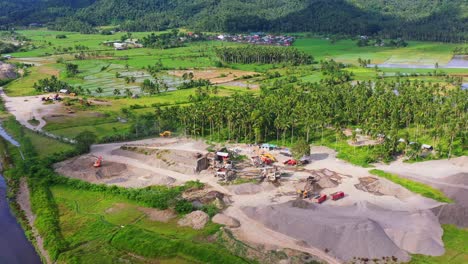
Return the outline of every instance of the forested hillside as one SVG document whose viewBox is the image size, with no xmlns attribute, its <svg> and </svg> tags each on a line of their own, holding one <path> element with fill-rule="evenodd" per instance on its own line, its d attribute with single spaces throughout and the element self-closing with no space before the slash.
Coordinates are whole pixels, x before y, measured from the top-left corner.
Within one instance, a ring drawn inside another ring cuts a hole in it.
<svg viewBox="0 0 468 264">
<path fill-rule="evenodd" d="M 191 1 L 177 0 L 22 0 L 15 1 L 0 0 L 0 25 L 12 25 L 50 22 L 51 28 L 78 31 L 88 31 L 92 26 L 109 25 L 120 25 L 122 29 L 134 31 L 150 31 L 183 26 L 196 30 L 231 32 L 255 31 L 308 32 L 354 35 L 365 35 L 379 34 L 385 37 L 402 37 L 410 39 L 449 41 L 455 42 L 468 39 L 468 3 L 464 0 L 442 0 L 438 1 L 422 0 L 292 0 L 256 0 L 252 1 L 236 0 L 195 0 Z"/>
</svg>

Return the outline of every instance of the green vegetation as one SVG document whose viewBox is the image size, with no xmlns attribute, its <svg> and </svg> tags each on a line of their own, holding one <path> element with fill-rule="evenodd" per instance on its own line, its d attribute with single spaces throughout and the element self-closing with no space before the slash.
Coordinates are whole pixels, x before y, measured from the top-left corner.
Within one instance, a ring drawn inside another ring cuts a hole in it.
<svg viewBox="0 0 468 264">
<path fill-rule="evenodd" d="M 39 156 L 43 158 L 47 157 L 55 153 L 66 152 L 73 150 L 73 146 L 45 136 L 32 131 L 21 126 L 12 116 L 2 122 L 2 127 L 4 127 L 7 132 L 15 138 L 19 138 L 26 137 L 31 141 L 31 143 L 35 149 L 40 149 Z"/>
<path fill-rule="evenodd" d="M 34 88 L 34 84 L 38 81 L 49 75 L 48 75 L 43 72 L 37 67 L 33 67 L 28 69 L 27 68 L 28 74 L 15 80 L 14 80 L 5 86 L 4 91 L 10 96 L 17 96 L 36 95 L 40 93 Z"/>
<path fill-rule="evenodd" d="M 385 172 L 377 169 L 372 169 L 374 170 L 370 170 L 370 173 L 387 179 L 404 187 L 413 192 L 440 202 L 451 203 L 453 201 L 447 197 L 440 191 L 422 183 L 417 182 L 404 178 L 400 177 L 397 175 Z"/>
<path fill-rule="evenodd" d="M 0 2 L 0 23 L 5 29 L 21 24 L 50 22 L 49 28 L 87 33 L 98 32 L 92 25 L 103 26 L 114 25 L 114 27 L 130 31 L 158 31 L 178 27 L 188 27 L 193 30 L 217 32 L 242 32 L 261 31 L 284 32 L 309 32 L 326 34 L 353 35 L 376 35 L 384 37 L 427 40 L 435 40 L 447 42 L 461 42 L 467 39 L 466 15 L 468 8 L 464 0 L 447 0 L 435 2 L 426 0 L 402 1 L 389 1 L 374 0 L 367 2 L 363 0 L 337 0 L 333 1 L 321 0 L 304 1 L 300 0 L 242 1 L 243 0 L 218 1 L 198 0 L 194 1 L 174 0 L 168 6 L 164 0 L 140 0 L 138 6 L 131 0 L 100 0 L 96 1 L 82 0 L 75 3 L 63 0 L 51 1 L 39 1 L 23 0 L 14 2 L 4 0 Z M 110 34 L 109 29 L 103 29 L 104 34 Z"/>
<path fill-rule="evenodd" d="M 279 47 L 266 46 L 246 45 L 248 46 L 236 47 L 223 47 L 215 50 L 219 59 L 225 63 L 246 64 L 269 64 L 288 63 L 294 65 L 311 64 L 314 58 L 310 55 L 293 48 Z"/>
<path fill-rule="evenodd" d="M 236 257 L 215 243 L 209 242 L 209 237 L 218 231 L 219 226 L 211 223 L 202 230 L 197 231 L 190 228 L 177 226 L 177 219 L 171 220 L 168 224 L 151 220 L 142 210 L 146 209 L 134 202 L 111 194 L 81 190 L 62 185 L 57 185 L 51 188 L 54 198 L 57 202 L 61 230 L 70 250 L 66 250 L 57 258 L 61 262 L 67 262 L 72 261 L 85 262 L 92 259 L 101 263 L 113 263 L 118 257 L 139 263 L 143 260 L 133 259 L 131 253 L 151 259 L 161 260 L 163 263 L 171 261 L 180 263 L 207 262 L 213 263 L 217 260 L 223 260 L 223 263 L 245 263 L 242 259 Z"/>
<path fill-rule="evenodd" d="M 463 264 L 468 262 L 468 229 L 460 229 L 452 225 L 443 225 L 444 234 L 442 238 L 445 246 L 446 252 L 443 256 L 434 257 L 421 255 L 412 255 L 412 260 L 408 263 L 413 264 L 435 264 L 444 263 L 459 264 Z"/>
</svg>

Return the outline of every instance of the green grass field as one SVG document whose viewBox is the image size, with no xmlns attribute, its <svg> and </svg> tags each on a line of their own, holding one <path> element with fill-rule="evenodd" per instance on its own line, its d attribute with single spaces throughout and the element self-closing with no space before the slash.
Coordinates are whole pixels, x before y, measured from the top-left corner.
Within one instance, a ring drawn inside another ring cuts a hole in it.
<svg viewBox="0 0 468 264">
<path fill-rule="evenodd" d="M 34 83 L 41 79 L 46 78 L 51 76 L 40 71 L 39 67 L 32 67 L 28 69 L 29 73 L 28 75 L 15 80 L 4 87 L 5 92 L 10 96 L 22 96 L 35 95 L 40 94 L 33 87 Z"/>
<path fill-rule="evenodd" d="M 460 44 L 453 44 L 430 42 L 410 41 L 408 47 L 402 48 L 380 47 L 358 47 L 355 40 L 338 40 L 335 44 L 331 44 L 329 40 L 316 38 L 303 38 L 297 40 L 294 46 L 314 56 L 316 60 L 333 59 L 341 62 L 357 64 L 358 58 L 366 59 L 370 59 L 372 63 L 376 63 L 380 64 L 385 62 L 399 64 L 403 63 L 420 65 L 424 64 L 433 65 L 437 62 L 442 65 L 447 63 L 453 56 L 452 51 L 455 47 L 464 46 Z"/>
<path fill-rule="evenodd" d="M 67 144 L 51 138 L 41 135 L 30 130 L 22 127 L 19 123 L 11 119 L 7 119 L 2 122 L 2 125 L 8 133 L 17 139 L 20 138 L 20 133 L 24 133 L 24 135 L 30 139 L 34 147 L 38 150 L 39 157 L 44 158 L 49 156 L 55 153 L 69 151 L 73 149 L 73 145 Z"/>
<path fill-rule="evenodd" d="M 404 187 L 409 190 L 413 192 L 421 195 L 425 197 L 433 199 L 440 202 L 451 203 L 453 201 L 444 195 L 441 191 L 431 187 L 425 184 L 400 177 L 397 175 L 385 172 L 377 169 L 372 169 L 374 170 L 370 170 L 370 173 L 387 179 Z"/>
<path fill-rule="evenodd" d="M 176 226 L 177 219 L 172 220 L 168 223 L 163 223 L 150 220 L 146 214 L 141 211 L 139 205 L 131 201 L 96 192 L 77 190 L 62 186 L 53 186 L 51 190 L 59 208 L 61 232 L 69 245 L 70 250 L 59 255 L 58 263 L 114 263 L 118 262 L 147 263 L 245 263 L 243 259 L 234 256 L 226 249 L 208 238 L 218 231 L 219 226 L 211 223 L 201 230 L 194 230 L 190 228 Z"/>
</svg>

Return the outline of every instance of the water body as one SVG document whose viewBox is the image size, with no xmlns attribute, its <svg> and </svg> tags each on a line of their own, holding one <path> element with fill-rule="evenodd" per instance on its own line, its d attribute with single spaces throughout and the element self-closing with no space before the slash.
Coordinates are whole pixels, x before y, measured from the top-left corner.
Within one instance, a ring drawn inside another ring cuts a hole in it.
<svg viewBox="0 0 468 264">
<path fill-rule="evenodd" d="M 21 264 L 25 263 L 30 264 L 40 264 L 41 261 L 33 246 L 26 237 L 22 229 L 11 212 L 6 195 L 7 191 L 6 183 L 2 175 L 0 173 L 0 264 Z M 15 140 L 0 126 L 0 136 L 15 146 L 19 146 L 19 143 Z"/>
<path fill-rule="evenodd" d="M 15 218 L 11 213 L 6 195 L 6 184 L 2 175 L 0 175 L 0 263 L 5 264 L 21 264 L 25 263 L 30 264 L 39 264 L 41 263 L 40 259 L 31 243 L 27 239 L 21 227 L 17 222 Z"/>
<path fill-rule="evenodd" d="M 468 69 L 468 56 L 459 55 L 455 55 L 452 59 L 451 61 L 444 65 L 439 65 L 439 69 Z M 418 69 L 435 69 L 435 65 L 434 64 L 430 65 L 426 64 L 402 64 L 388 63 L 384 63 L 382 64 L 378 64 L 376 65 L 380 68 L 397 68 Z M 375 64 L 369 64 L 368 67 L 370 68 L 375 67 Z"/>
</svg>

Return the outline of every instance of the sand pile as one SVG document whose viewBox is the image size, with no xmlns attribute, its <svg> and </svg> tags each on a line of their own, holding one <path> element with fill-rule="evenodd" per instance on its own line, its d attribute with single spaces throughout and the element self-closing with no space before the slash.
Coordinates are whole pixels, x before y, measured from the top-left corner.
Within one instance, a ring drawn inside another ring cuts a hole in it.
<svg viewBox="0 0 468 264">
<path fill-rule="evenodd" d="M 16 73 L 15 68 L 13 65 L 4 63 L 0 61 L 0 79 L 11 79 L 16 78 Z"/>
<path fill-rule="evenodd" d="M 56 171 L 63 175 L 88 181 L 93 182 L 103 179 L 108 179 L 114 177 L 120 176 L 128 172 L 127 165 L 118 163 L 104 161 L 101 168 L 94 168 L 93 165 L 96 159 L 95 157 L 88 155 L 84 155 L 65 161 L 59 163 L 55 165 Z"/>
<path fill-rule="evenodd" d="M 183 150 L 163 149 L 153 149 L 141 147 L 131 147 L 127 146 L 123 149 L 120 149 L 112 151 L 112 155 L 121 156 L 139 160 L 144 163 L 153 166 L 174 171 L 185 174 L 194 174 L 196 170 L 197 161 L 197 157 L 196 152 L 192 152 Z"/>
<path fill-rule="evenodd" d="M 249 195 L 259 193 L 265 191 L 270 191 L 276 188 L 272 185 L 268 183 L 257 184 L 251 183 L 246 183 L 244 184 L 237 185 L 230 187 L 230 191 L 238 195 Z"/>
<path fill-rule="evenodd" d="M 454 203 L 450 204 L 443 205 L 432 210 L 439 218 L 439 221 L 443 224 L 453 224 L 459 227 L 468 228 L 468 189 L 462 188 L 464 186 L 468 186 L 468 173 L 460 173 L 441 179 L 446 183 L 455 184 L 460 186 L 460 188 L 450 186 L 445 186 L 443 185 L 431 184 L 435 187 L 443 191 L 445 195 L 454 200 Z"/>
<path fill-rule="evenodd" d="M 401 261 L 406 261 L 410 258 L 407 252 L 431 255 L 440 255 L 444 253 L 444 248 L 441 240 L 442 230 L 435 216 L 429 211 L 407 212 L 385 210 L 366 202 L 355 204 L 351 206 L 339 207 L 324 205 L 318 205 L 309 206 L 305 209 L 294 207 L 290 203 L 263 207 L 246 207 L 242 210 L 250 217 L 262 223 L 272 229 L 305 242 L 307 244 L 323 250 L 329 250 L 331 254 L 343 260 L 348 261 L 355 257 L 373 258 L 396 257 Z"/>
<path fill-rule="evenodd" d="M 138 210 L 146 214 L 151 221 L 155 221 L 162 222 L 166 223 L 177 216 L 175 212 L 174 211 L 170 209 L 164 210 L 160 210 L 152 208 L 147 208 L 142 207 L 138 208 Z"/>
<path fill-rule="evenodd" d="M 188 214 L 178 221 L 178 225 L 181 226 L 188 226 L 196 230 L 203 229 L 206 224 L 207 224 L 209 220 L 209 215 L 202 211 L 195 211 L 189 214 Z"/>
<path fill-rule="evenodd" d="M 177 181 L 173 178 L 168 176 L 156 174 L 151 171 L 130 166 L 122 163 L 118 163 L 104 160 L 101 168 L 94 168 L 93 165 L 96 159 L 94 156 L 88 155 L 83 155 L 55 164 L 54 167 L 57 173 L 69 177 L 87 181 L 94 183 L 101 183 L 133 188 L 141 188 L 156 185 L 172 185 Z"/>
<path fill-rule="evenodd" d="M 215 223 L 221 224 L 226 226 L 229 227 L 236 228 L 240 226 L 240 222 L 236 219 L 223 214 L 217 214 L 213 217 L 212 221 Z"/>
<path fill-rule="evenodd" d="M 356 189 L 367 192 L 377 195 L 381 196 L 383 195 L 394 196 L 400 199 L 404 199 L 413 196 L 411 192 L 399 185 L 385 179 L 373 177 L 359 177 L 359 183 L 354 185 Z"/>
<path fill-rule="evenodd" d="M 322 189 L 331 188 L 337 187 L 341 183 L 344 176 L 336 172 L 326 169 L 323 169 L 319 170 L 314 170 L 310 173 L 319 181 L 317 183 Z"/>
</svg>

